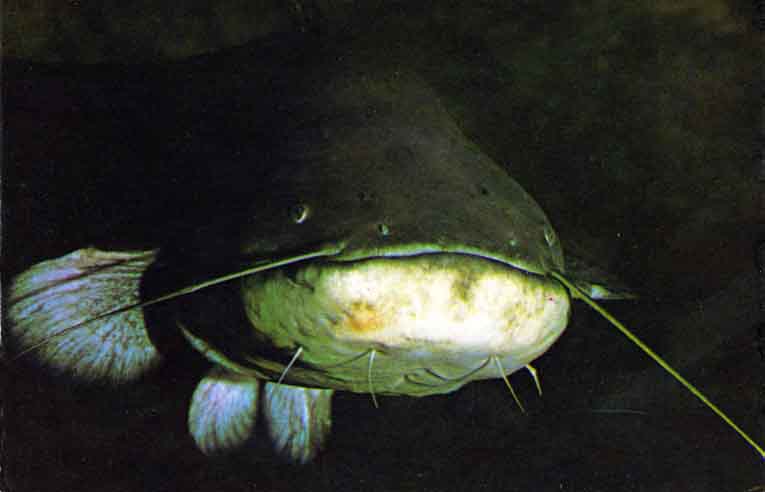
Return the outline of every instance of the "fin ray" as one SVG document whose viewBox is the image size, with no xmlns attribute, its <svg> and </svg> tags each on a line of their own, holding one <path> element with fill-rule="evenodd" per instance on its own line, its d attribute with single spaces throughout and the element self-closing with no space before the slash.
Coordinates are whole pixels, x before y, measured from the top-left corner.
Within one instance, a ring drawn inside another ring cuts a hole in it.
<svg viewBox="0 0 765 492">
<path fill-rule="evenodd" d="M 111 252 L 88 248 L 75 251 L 62 257 L 38 263 L 16 277 L 10 287 L 8 303 L 9 337 L 17 352 L 32 352 L 41 363 L 57 371 L 68 372 L 81 379 L 107 381 L 117 383 L 135 379 L 156 365 L 161 357 L 146 333 L 142 309 L 127 310 L 111 316 L 98 318 L 103 313 L 138 303 L 141 277 L 156 258 L 156 251 Z"/>
<path fill-rule="evenodd" d="M 257 415 L 260 383 L 256 378 L 243 376 L 229 372 L 219 367 L 213 367 L 199 383 L 194 392 L 188 416 L 188 424 L 189 430 L 199 449 L 208 455 L 233 451 L 241 447 L 254 433 Z"/>
<path fill-rule="evenodd" d="M 331 430 L 331 398 L 334 390 L 309 388 L 270 383 L 265 383 L 263 409 L 269 433 L 278 452 L 293 462 L 304 463 L 311 461 L 323 446 Z"/>
</svg>

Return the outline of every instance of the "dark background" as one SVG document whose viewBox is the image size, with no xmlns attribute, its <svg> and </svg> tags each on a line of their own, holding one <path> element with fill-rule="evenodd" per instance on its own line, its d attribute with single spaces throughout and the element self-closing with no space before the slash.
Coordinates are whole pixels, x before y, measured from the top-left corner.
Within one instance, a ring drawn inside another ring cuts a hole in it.
<svg viewBox="0 0 765 492">
<path fill-rule="evenodd" d="M 274 98 L 272 80 L 297 74 L 317 48 L 351 50 L 357 58 L 404 64 L 425 76 L 465 132 L 530 192 L 547 212 L 567 247 L 628 282 L 643 296 L 639 301 L 611 305 L 614 312 L 761 442 L 765 440 L 762 342 L 762 281 L 754 265 L 754 246 L 765 237 L 765 201 L 757 152 L 761 112 L 761 40 L 751 24 L 755 13 L 747 2 L 635 3 L 627 7 L 594 2 L 557 6 L 484 2 L 428 2 L 408 3 L 314 2 L 311 15 L 286 14 L 285 21 L 245 45 L 208 43 L 198 30 L 187 31 L 199 50 L 172 57 L 160 49 L 125 49 L 102 28 L 96 65 L 71 43 L 49 43 L 40 56 L 17 50 L 3 65 L 3 281 L 33 263 L 91 244 L 147 246 L 179 237 L 188 224 L 215 221 L 225 182 L 242 184 L 254 168 L 271 164 L 262 142 L 264 98 Z M 326 451 L 314 464 L 296 468 L 274 459 L 266 442 L 241 455 L 209 460 L 196 450 L 185 428 L 190 395 L 206 365 L 185 352 L 146 380 L 121 389 L 84 387 L 37 372 L 22 359 L 4 369 L 3 460 L 4 485 L 11 491 L 80 490 L 468 490 L 753 491 L 765 486 L 761 459 L 740 438 L 585 306 L 577 304 L 567 333 L 536 364 L 545 393 L 541 399 L 524 372 L 511 378 L 528 410 L 523 416 L 499 381 L 475 383 L 454 394 L 423 399 L 381 397 L 378 410 L 367 396 L 342 394 L 335 397 L 334 430 Z M 43 26 L 10 20 L 8 37 L 15 31 L 44 36 Z"/>
</svg>

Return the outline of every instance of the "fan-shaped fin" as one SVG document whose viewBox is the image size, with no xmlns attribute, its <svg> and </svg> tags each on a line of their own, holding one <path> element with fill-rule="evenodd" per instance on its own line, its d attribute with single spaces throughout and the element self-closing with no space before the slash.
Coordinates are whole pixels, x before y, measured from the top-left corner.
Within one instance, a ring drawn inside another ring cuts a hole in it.
<svg viewBox="0 0 765 492">
<path fill-rule="evenodd" d="M 331 428 L 331 404 L 332 390 L 308 388 L 271 383 L 265 383 L 263 410 L 270 435 L 278 452 L 293 462 L 304 463 L 312 460 L 325 443 Z"/>
<path fill-rule="evenodd" d="M 215 366 L 198 384 L 193 395 L 188 417 L 189 430 L 200 450 L 206 454 L 217 454 L 235 450 L 245 443 L 254 432 L 258 408 L 259 383 L 257 379 L 232 373 Z"/>
<path fill-rule="evenodd" d="M 142 276 L 156 258 L 156 251 L 112 252 L 89 248 L 75 251 L 62 257 L 38 263 L 14 278 L 10 286 L 8 302 L 8 330 L 6 334 L 18 354 L 29 354 L 48 367 L 88 380 L 97 380 L 117 383 L 135 379 L 157 364 L 161 357 L 146 333 L 142 308 L 126 309 L 140 302 L 139 289 Z"/>
</svg>

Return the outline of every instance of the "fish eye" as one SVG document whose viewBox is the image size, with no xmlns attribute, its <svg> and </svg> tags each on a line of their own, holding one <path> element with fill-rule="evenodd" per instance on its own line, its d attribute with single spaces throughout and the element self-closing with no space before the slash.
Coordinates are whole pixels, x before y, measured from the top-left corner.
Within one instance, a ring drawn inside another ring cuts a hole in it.
<svg viewBox="0 0 765 492">
<path fill-rule="evenodd" d="M 379 223 L 377 227 L 378 231 L 381 236 L 387 236 L 390 234 L 390 230 L 387 224 L 383 223 Z"/>
<path fill-rule="evenodd" d="M 289 215 L 292 221 L 296 224 L 300 224 L 306 221 L 310 214 L 310 209 L 308 205 L 300 203 L 302 204 L 296 204 L 290 207 L 289 211 Z"/>
</svg>

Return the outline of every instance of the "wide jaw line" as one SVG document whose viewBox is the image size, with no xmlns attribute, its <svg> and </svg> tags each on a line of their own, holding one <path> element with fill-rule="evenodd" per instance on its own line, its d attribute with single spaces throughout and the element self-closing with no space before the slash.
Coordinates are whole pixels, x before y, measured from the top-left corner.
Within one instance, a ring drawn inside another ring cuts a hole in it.
<svg viewBox="0 0 765 492">
<path fill-rule="evenodd" d="M 429 243 L 412 243 L 401 245 L 394 245 L 378 248 L 358 248 L 347 251 L 343 246 L 337 254 L 328 257 L 331 261 L 348 262 L 368 260 L 378 258 L 400 258 L 432 254 L 460 254 L 497 262 L 514 269 L 522 273 L 544 277 L 548 276 L 548 271 L 541 267 L 518 259 L 509 258 L 504 255 L 488 252 L 479 248 L 464 244 L 444 245 Z"/>
</svg>

